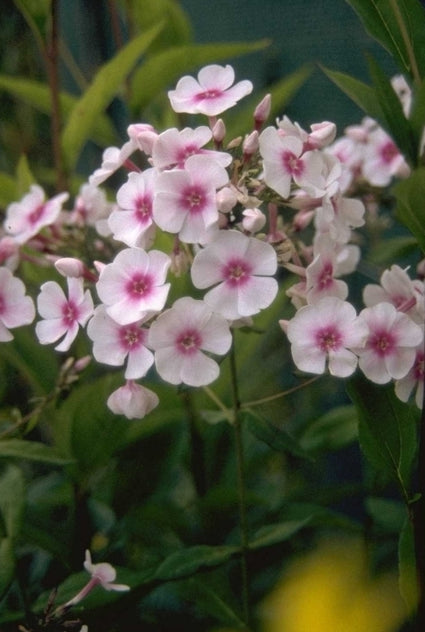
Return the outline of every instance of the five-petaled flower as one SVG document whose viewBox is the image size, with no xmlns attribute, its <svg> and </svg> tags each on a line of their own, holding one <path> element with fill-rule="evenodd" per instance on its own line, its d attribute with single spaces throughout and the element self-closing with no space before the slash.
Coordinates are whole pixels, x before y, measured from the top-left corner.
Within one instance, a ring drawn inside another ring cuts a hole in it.
<svg viewBox="0 0 425 632">
<path fill-rule="evenodd" d="M 29 324 L 34 320 L 35 314 L 35 309 L 33 301 L 30 297 L 25 295 L 25 287 L 23 282 L 12 274 L 8 268 L 1 267 L 0 270 L 0 342 L 10 341 L 14 338 L 9 329 Z"/>
</svg>

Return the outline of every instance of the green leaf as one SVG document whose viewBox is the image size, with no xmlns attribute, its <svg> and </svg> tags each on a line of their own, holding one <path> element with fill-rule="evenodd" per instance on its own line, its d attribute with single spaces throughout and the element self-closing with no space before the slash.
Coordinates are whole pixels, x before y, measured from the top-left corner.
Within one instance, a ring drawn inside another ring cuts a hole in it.
<svg viewBox="0 0 425 632">
<path fill-rule="evenodd" d="M 347 405 L 334 408 L 320 417 L 312 421 L 300 438 L 300 446 L 307 452 L 317 452 L 337 450 L 353 442 L 358 437 L 358 419 L 355 407 Z"/>
<path fill-rule="evenodd" d="M 407 517 L 400 535 L 399 542 L 399 585 L 401 595 L 406 604 L 408 612 L 414 612 L 418 603 L 418 594 L 415 550 L 414 537 L 412 523 Z"/>
<path fill-rule="evenodd" d="M 24 504 L 24 496 L 25 490 L 23 474 L 19 468 L 13 465 L 9 464 L 1 471 L 0 478 L 0 513 L 5 529 L 5 536 L 12 539 L 16 537 L 20 531 L 22 523 Z"/>
<path fill-rule="evenodd" d="M 255 91 L 255 95 L 243 101 L 235 113 L 230 112 L 230 116 L 228 122 L 226 119 L 226 125 L 228 136 L 235 137 L 242 135 L 252 128 L 253 122 L 253 114 L 256 106 L 266 94 L 271 93 L 271 103 L 270 120 L 273 121 L 275 117 L 281 115 L 286 106 L 312 73 L 312 66 L 308 65 L 304 65 L 292 73 L 267 88 L 267 90 Z"/>
<path fill-rule="evenodd" d="M 5 537 L 7 538 L 0 538 L 0 598 L 1 600 L 8 589 L 14 577 L 15 565 L 15 558 L 12 538 Z"/>
<path fill-rule="evenodd" d="M 334 71 L 321 66 L 322 70 L 331 81 L 336 85 L 368 115 L 375 119 L 380 121 L 384 118 L 381 107 L 374 89 L 370 86 L 359 80 L 354 78 L 347 74 L 338 71 Z"/>
<path fill-rule="evenodd" d="M 281 542 L 287 540 L 311 522 L 312 517 L 310 516 L 302 520 L 290 520 L 276 524 L 271 524 L 261 527 L 250 540 L 249 545 L 249 549 L 258 549 L 273 545 Z"/>
<path fill-rule="evenodd" d="M 0 75 L 0 89 L 27 103 L 43 113 L 50 114 L 52 109 L 51 104 L 51 97 L 49 87 L 43 83 L 30 79 L 19 77 L 13 77 L 6 75 Z M 89 136 L 101 146 L 105 146 L 113 144 L 116 139 L 116 134 L 112 125 L 108 118 L 101 114 L 96 118 Z M 59 96 L 61 110 L 64 120 L 68 117 L 78 101 L 78 98 L 62 91 Z"/>
<path fill-rule="evenodd" d="M 418 0 L 346 0 L 357 13 L 369 34 L 381 44 L 394 58 L 403 73 L 417 80 L 417 73 L 423 78 L 425 74 L 425 11 Z"/>
<path fill-rule="evenodd" d="M 1 172 L 0 175 L 0 207 L 4 208 L 17 199 L 16 184 L 15 179 L 7 173 Z"/>
<path fill-rule="evenodd" d="M 420 167 L 412 172 L 408 178 L 396 184 L 393 188 L 393 192 L 397 200 L 396 213 L 397 218 L 410 230 L 413 236 L 417 239 L 419 246 L 425 254 L 425 207 L 424 203 L 425 195 L 425 167 Z"/>
<path fill-rule="evenodd" d="M 131 11 L 132 19 L 138 28 L 138 32 L 145 32 L 155 24 L 163 21 L 164 27 L 149 51 L 152 55 L 162 49 L 189 43 L 191 39 L 191 26 L 187 16 L 180 5 L 173 0 L 142 0 L 144 1 L 136 0 L 132 2 Z"/>
<path fill-rule="evenodd" d="M 98 118 L 109 104 L 118 91 L 123 82 L 128 76 L 141 56 L 146 50 L 161 30 L 162 24 L 155 26 L 145 33 L 135 38 L 126 45 L 108 62 L 101 67 L 91 84 L 73 108 L 62 134 L 62 144 L 68 167 L 72 169 L 75 165 L 82 147 L 89 136 Z"/>
<path fill-rule="evenodd" d="M 158 567 L 151 579 L 166 581 L 188 576 L 193 574 L 201 568 L 205 567 L 216 566 L 224 563 L 240 551 L 239 547 L 227 546 L 216 546 L 199 545 L 179 550 L 167 557 Z"/>
<path fill-rule="evenodd" d="M 402 402 L 395 396 L 393 384 L 382 386 L 372 383 L 359 374 L 347 381 L 347 391 L 357 409 L 359 420 L 359 433 L 360 445 L 364 453 L 375 469 L 381 472 L 389 479 L 393 479 L 400 485 L 404 500 L 410 497 L 410 489 L 412 469 L 417 449 L 417 427 L 419 411 L 414 405 L 409 405 Z"/>
<path fill-rule="evenodd" d="M 32 172 L 30 167 L 26 156 L 22 155 L 18 162 L 16 170 L 17 184 L 17 192 L 19 198 L 28 193 L 32 184 L 36 183 L 36 180 Z"/>
<path fill-rule="evenodd" d="M 412 164 L 415 164 L 417 160 L 417 147 L 410 124 L 404 114 L 401 103 L 392 86 L 385 74 L 373 58 L 369 56 L 369 71 L 382 112 L 384 118 L 380 121 L 385 130 L 391 135 L 399 149 Z"/>
<path fill-rule="evenodd" d="M 372 517 L 373 522 L 389 533 L 395 533 L 399 534 L 404 523 L 406 515 L 406 508 L 402 503 L 385 498 L 374 497 L 370 497 L 365 499 L 365 505 L 369 515 Z"/>
<path fill-rule="evenodd" d="M 413 86 L 412 103 L 409 118 L 411 126 L 417 137 L 419 143 L 422 137 L 423 130 L 425 126 L 425 79 L 420 86 Z"/>
<path fill-rule="evenodd" d="M 31 30 L 36 40 L 41 52 L 45 50 L 47 34 L 50 22 L 51 0 L 14 0 L 15 5 L 22 14 Z"/>
<path fill-rule="evenodd" d="M 277 427 L 259 414 L 251 410 L 247 410 L 244 414 L 243 422 L 254 436 L 265 443 L 271 448 L 277 451 L 285 452 L 304 459 L 312 459 L 296 440 L 285 431 Z"/>
<path fill-rule="evenodd" d="M 238 629 L 246 630 L 246 625 L 236 612 L 234 607 L 227 602 L 229 596 L 225 594 L 222 586 L 218 587 L 209 584 L 200 577 L 188 579 L 180 584 L 180 592 L 185 600 L 189 600 L 196 605 L 196 609 L 211 616 L 223 625 Z"/>
<path fill-rule="evenodd" d="M 151 57 L 135 72 L 132 81 L 132 85 L 130 105 L 132 112 L 138 115 L 156 96 L 164 91 L 184 73 L 196 70 L 202 65 L 258 51 L 269 45 L 269 40 L 260 40 L 256 42 L 233 43 L 195 44 L 170 48 Z"/>
<path fill-rule="evenodd" d="M 63 465 L 71 463 L 73 460 L 65 458 L 61 455 L 53 448 L 43 443 L 34 441 L 29 441 L 18 439 L 10 439 L 0 441 L 0 458 L 16 458 L 54 465 Z"/>
</svg>

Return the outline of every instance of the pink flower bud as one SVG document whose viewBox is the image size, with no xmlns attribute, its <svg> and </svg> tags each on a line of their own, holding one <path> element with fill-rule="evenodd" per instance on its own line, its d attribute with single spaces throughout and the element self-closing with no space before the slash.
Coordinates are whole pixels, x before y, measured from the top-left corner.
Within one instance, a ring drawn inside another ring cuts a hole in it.
<svg viewBox="0 0 425 632">
<path fill-rule="evenodd" d="M 256 107 L 254 113 L 255 128 L 257 131 L 261 128 L 262 124 L 266 121 L 270 114 L 271 106 L 271 94 L 266 94 L 265 96 Z"/>
<path fill-rule="evenodd" d="M 248 159 L 258 150 L 259 146 L 259 135 L 257 130 L 254 130 L 253 132 L 246 136 L 243 142 L 243 149 L 244 159 Z"/>
<path fill-rule="evenodd" d="M 90 363 L 92 359 L 91 355 L 87 355 L 75 361 L 74 366 L 74 371 L 78 373 L 83 371 Z"/>
<path fill-rule="evenodd" d="M 216 144 L 220 145 L 223 141 L 226 134 L 226 128 L 224 123 L 222 119 L 218 119 L 215 123 L 212 129 L 212 133 L 214 141 Z"/>
<path fill-rule="evenodd" d="M 57 259 L 57 261 L 54 264 L 56 269 L 62 276 L 67 277 L 79 278 L 84 276 L 85 269 L 85 265 L 79 259 L 68 257 Z"/>
<path fill-rule="evenodd" d="M 237 202 L 237 193 L 233 188 L 226 186 L 217 192 L 216 197 L 217 205 L 219 212 L 224 213 L 229 213 L 233 209 Z"/>
<path fill-rule="evenodd" d="M 127 133 L 130 139 L 136 142 L 139 149 L 146 154 L 150 156 L 152 152 L 153 145 L 158 136 L 158 134 L 152 126 L 148 124 L 139 123 L 130 125 L 127 129 Z"/>
<path fill-rule="evenodd" d="M 312 124 L 311 127 L 312 132 L 309 135 L 309 146 L 316 148 L 322 148 L 332 143 L 335 138 L 336 134 L 336 125 L 332 122 L 325 121 L 321 123 Z"/>
</svg>

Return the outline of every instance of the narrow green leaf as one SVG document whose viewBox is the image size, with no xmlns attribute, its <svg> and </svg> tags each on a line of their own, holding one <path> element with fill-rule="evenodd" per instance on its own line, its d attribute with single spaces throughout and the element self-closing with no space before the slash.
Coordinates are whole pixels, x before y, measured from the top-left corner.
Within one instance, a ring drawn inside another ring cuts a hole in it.
<svg viewBox="0 0 425 632">
<path fill-rule="evenodd" d="M 249 544 L 249 549 L 259 549 L 279 543 L 288 539 L 310 523 L 313 517 L 308 517 L 302 520 L 290 520 L 280 523 L 267 525 L 259 529 L 254 535 Z"/>
<path fill-rule="evenodd" d="M 399 585 L 401 595 L 406 604 L 408 612 L 414 612 L 418 602 L 418 594 L 415 551 L 414 536 L 411 522 L 407 517 L 400 534 L 399 543 Z"/>
<path fill-rule="evenodd" d="M 347 405 L 333 408 L 328 412 L 310 423 L 300 438 L 300 445 L 306 452 L 315 453 L 323 451 L 327 452 L 341 448 L 349 444 L 357 438 L 358 434 L 358 420 L 355 407 Z"/>
<path fill-rule="evenodd" d="M 382 125 L 394 140 L 399 149 L 410 162 L 411 164 L 415 164 L 417 159 L 417 147 L 410 124 L 404 114 L 401 103 L 384 72 L 373 58 L 369 56 L 369 71 L 375 90 L 376 95 L 383 114 L 383 120 L 380 121 Z"/>
<path fill-rule="evenodd" d="M 222 564 L 239 552 L 239 548 L 231 546 L 216 546 L 198 545 L 179 550 L 167 557 L 158 567 L 152 578 L 152 579 L 165 581 L 172 580 L 191 575 L 203 567 L 216 566 Z"/>
<path fill-rule="evenodd" d="M 409 117 L 412 128 L 417 136 L 418 141 L 418 145 L 422 137 L 423 130 L 425 126 L 425 79 L 418 88 L 418 86 L 414 86 L 413 91 L 411 111 Z"/>
<path fill-rule="evenodd" d="M 383 120 L 383 113 L 374 89 L 370 86 L 359 80 L 354 78 L 347 74 L 341 72 L 328 69 L 322 66 L 321 68 L 328 78 L 334 83 L 367 114 L 377 120 Z"/>
<path fill-rule="evenodd" d="M 17 184 L 17 188 L 18 196 L 21 197 L 26 194 L 29 190 L 32 184 L 36 183 L 36 180 L 32 172 L 27 159 L 26 155 L 22 155 L 17 165 L 16 172 Z"/>
<path fill-rule="evenodd" d="M 417 79 L 417 71 L 422 78 L 425 76 L 425 11 L 418 0 L 347 0 L 358 15 L 369 34 L 381 44 L 394 58 L 403 73 L 407 73 L 412 79 Z"/>
<path fill-rule="evenodd" d="M 118 91 L 123 82 L 134 68 L 137 62 L 161 30 L 163 25 L 159 24 L 131 41 L 119 51 L 115 57 L 101 67 L 91 84 L 73 108 L 62 134 L 62 143 L 65 157 L 69 168 L 73 168 L 78 158 L 81 148 L 89 136 L 97 119 L 109 104 Z"/>
<path fill-rule="evenodd" d="M 271 102 L 270 121 L 274 120 L 276 116 L 282 115 L 285 107 L 290 101 L 312 73 L 312 67 L 309 65 L 304 65 L 289 75 L 270 86 L 265 90 L 255 92 L 255 95 L 243 101 L 235 113 L 230 112 L 230 116 L 228 122 L 226 119 L 226 126 L 229 138 L 236 137 L 245 133 L 252 128 L 253 120 L 253 113 L 256 106 L 267 93 L 271 93 Z"/>
<path fill-rule="evenodd" d="M 393 191 L 397 200 L 396 213 L 397 218 L 409 229 L 418 242 L 419 246 L 425 254 L 425 207 L 424 203 L 425 195 L 425 167 L 421 167 L 413 171 L 410 177 L 398 183 L 393 187 Z"/>
<path fill-rule="evenodd" d="M 139 32 L 145 32 L 155 24 L 163 21 L 164 27 L 150 49 L 150 55 L 159 52 L 159 50 L 189 43 L 192 37 L 192 30 L 190 22 L 183 9 L 180 5 L 173 0 L 142 0 L 144 1 L 136 0 L 132 2 L 131 13 L 132 19 L 137 26 Z"/>
<path fill-rule="evenodd" d="M 312 459 L 295 439 L 285 431 L 279 428 L 257 413 L 251 410 L 249 410 L 244 413 L 244 418 L 243 422 L 254 436 L 265 443 L 271 448 L 277 451 L 285 452 L 304 459 Z"/>
<path fill-rule="evenodd" d="M 62 457 L 54 448 L 40 442 L 17 439 L 8 439 L 0 441 L 0 458 L 16 458 L 54 465 L 65 465 L 71 463 L 73 460 Z"/>
<path fill-rule="evenodd" d="M 0 538 L 0 598 L 1 600 L 8 589 L 14 577 L 15 565 L 15 558 L 12 538 L 5 537 L 7 538 Z"/>
<path fill-rule="evenodd" d="M 419 411 L 414 405 L 409 405 L 402 402 L 395 396 L 393 385 L 380 386 L 372 383 L 359 374 L 347 381 L 347 391 L 357 409 L 359 420 L 359 433 L 360 445 L 364 453 L 373 466 L 388 478 L 396 481 L 400 486 L 405 500 L 410 497 L 410 489 L 412 468 L 417 448 L 417 426 Z"/>
<path fill-rule="evenodd" d="M 0 175 L 0 207 L 4 208 L 17 199 L 17 188 L 16 183 L 14 178 L 7 173 L 1 172 Z"/>
<path fill-rule="evenodd" d="M 46 114 L 51 114 L 51 98 L 48 86 L 40 82 L 30 79 L 0 75 L 0 89 L 32 106 L 39 111 Z M 112 125 L 108 118 L 101 113 L 96 119 L 90 134 L 90 138 L 102 146 L 112 145 L 116 140 L 116 134 Z M 76 105 L 78 98 L 62 91 L 60 97 L 60 107 L 65 121 L 70 113 Z"/>
<path fill-rule="evenodd" d="M 263 49 L 269 45 L 269 40 L 260 40 L 256 42 L 234 43 L 195 44 L 169 48 L 149 58 L 134 74 L 132 81 L 132 85 L 130 105 L 132 112 L 138 115 L 156 96 L 165 90 L 184 73 L 197 70 L 199 66 L 254 52 Z"/>
<path fill-rule="evenodd" d="M 15 538 L 19 533 L 22 523 L 24 504 L 24 495 L 25 491 L 23 474 L 19 468 L 13 465 L 9 464 L 0 472 L 0 512 L 6 532 L 4 535 L 9 538 Z"/>
<path fill-rule="evenodd" d="M 182 594 L 185 600 L 189 600 L 195 603 L 198 610 L 211 616 L 222 624 L 231 627 L 233 629 L 239 629 L 246 630 L 246 625 L 238 614 L 233 606 L 227 603 L 228 595 L 220 594 L 225 591 L 221 587 L 220 593 L 215 586 L 210 585 L 200 577 L 188 579 L 180 584 L 179 594 Z"/>
</svg>

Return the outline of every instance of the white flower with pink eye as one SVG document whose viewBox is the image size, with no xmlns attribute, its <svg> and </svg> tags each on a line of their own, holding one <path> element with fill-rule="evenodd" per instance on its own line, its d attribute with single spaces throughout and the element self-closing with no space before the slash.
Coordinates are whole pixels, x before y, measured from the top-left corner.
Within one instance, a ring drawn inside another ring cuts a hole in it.
<svg viewBox="0 0 425 632">
<path fill-rule="evenodd" d="M 156 174 L 156 170 L 151 168 L 141 172 L 131 172 L 126 183 L 120 187 L 117 193 L 117 203 L 119 208 L 113 211 L 109 217 L 108 223 L 114 238 L 128 245 L 148 249 L 153 243 L 156 228 L 152 218 L 152 207 Z"/>
<path fill-rule="evenodd" d="M 36 324 L 36 334 L 41 344 L 49 344 L 55 342 L 63 336 L 63 340 L 54 348 L 59 351 L 67 351 L 76 337 L 80 326 L 84 326 L 93 313 L 93 301 L 89 290 L 84 291 L 82 278 L 67 278 L 68 298 L 59 284 L 53 281 L 48 281 L 41 286 L 41 291 L 37 299 L 38 312 L 43 319 Z"/>
<path fill-rule="evenodd" d="M 86 183 L 81 186 L 75 201 L 73 210 L 70 214 L 69 221 L 78 225 L 84 225 L 95 226 L 97 222 L 103 220 L 109 215 L 110 209 L 110 205 L 108 202 L 104 191 L 93 185 Z"/>
<path fill-rule="evenodd" d="M 98 186 L 106 180 L 122 166 L 123 166 L 128 158 L 138 148 L 136 140 L 131 137 L 121 148 L 115 147 L 109 147 L 105 149 L 103 153 L 101 166 L 90 175 L 89 182 L 91 185 Z"/>
<path fill-rule="evenodd" d="M 194 286 L 200 289 L 216 286 L 205 294 L 204 300 L 212 310 L 231 320 L 252 316 L 270 305 L 276 296 L 278 289 L 277 281 L 270 277 L 275 274 L 277 267 L 277 259 L 276 254 L 272 246 L 256 238 L 250 238 L 235 230 L 220 231 L 214 240 L 196 254 L 191 269 L 191 275 Z"/>
<path fill-rule="evenodd" d="M 232 161 L 230 154 L 223 152 L 205 149 L 202 148 L 212 139 L 212 132 L 210 128 L 206 126 L 200 126 L 195 129 L 187 128 L 180 130 L 172 128 L 166 130 L 158 136 L 153 146 L 152 157 L 152 163 L 154 167 L 160 170 L 169 169 L 176 167 L 181 169 L 184 168 L 186 161 L 191 155 L 200 154 L 205 154 L 214 159 L 223 167 L 227 167 Z"/>
<path fill-rule="evenodd" d="M 127 380 L 126 384 L 113 392 L 109 397 L 107 401 L 107 406 L 114 414 L 126 416 L 129 419 L 141 419 L 152 411 L 159 404 L 159 398 L 153 391 L 131 380 Z"/>
<path fill-rule="evenodd" d="M 355 371 L 357 364 L 357 357 L 352 348 L 361 348 L 367 336 L 367 326 L 358 319 L 355 309 L 351 304 L 336 297 L 325 297 L 315 304 L 302 307 L 289 322 L 286 327 L 287 336 L 291 344 L 292 357 L 296 365 L 300 370 L 308 373 L 321 374 L 328 368 L 331 375 L 346 378 Z"/>
<path fill-rule="evenodd" d="M 209 384 L 219 376 L 219 367 L 216 361 L 209 357 L 204 352 L 223 355 L 230 349 L 232 339 L 228 323 L 223 317 L 212 312 L 204 302 L 190 297 L 184 297 L 177 300 L 172 307 L 161 314 L 151 326 L 149 332 L 149 345 L 155 352 L 155 365 L 159 375 L 166 381 L 175 385 L 183 383 L 193 387 Z"/>
<path fill-rule="evenodd" d="M 415 362 L 416 347 L 423 342 L 423 330 L 408 315 L 397 311 L 393 304 L 382 302 L 374 306 L 363 309 L 359 316 L 359 320 L 367 325 L 369 331 L 365 346 L 359 350 L 359 366 L 368 379 L 376 383 L 381 384 L 389 382 L 392 378 L 397 380 L 406 376 Z"/>
<path fill-rule="evenodd" d="M 112 263 L 106 265 L 102 270 L 96 286 L 99 297 L 107 307 L 106 311 L 116 322 L 122 325 L 136 322 L 163 309 L 168 295 L 170 284 L 165 282 L 168 269 L 172 260 L 163 252 L 155 250 L 147 252 L 139 248 L 127 248 L 118 253 Z"/>
<path fill-rule="evenodd" d="M 391 181 L 394 176 L 401 177 L 408 177 L 410 169 L 401 153 L 391 138 L 383 129 L 379 127 L 369 133 L 368 142 L 364 151 L 364 159 L 362 167 L 362 175 L 369 183 L 375 186 L 382 187 L 387 186 Z"/>
<path fill-rule="evenodd" d="M 178 82 L 175 89 L 167 93 L 174 111 L 179 113 L 202 114 L 212 117 L 216 116 L 233 106 L 242 98 L 252 92 L 253 86 L 251 82 L 247 80 L 241 81 L 233 85 L 235 77 L 234 69 L 230 65 L 222 66 L 214 64 L 203 67 L 198 73 L 197 80 L 190 76 L 184 76 Z"/>
<path fill-rule="evenodd" d="M 96 309 L 93 316 L 88 324 L 87 331 L 88 336 L 93 342 L 93 355 L 98 362 L 113 366 L 122 366 L 127 358 L 127 365 L 124 378 L 131 380 L 143 377 L 152 365 L 154 360 L 152 352 L 145 345 L 148 335 L 148 330 L 142 327 L 140 322 L 131 323 L 126 325 L 120 325 L 109 316 L 104 305 L 100 305 Z"/>
<path fill-rule="evenodd" d="M 8 329 L 19 327 L 31 323 L 35 316 L 35 309 L 33 301 L 30 297 L 25 295 L 25 288 L 24 284 L 20 279 L 16 278 L 8 268 L 0 267 L 0 342 L 5 342 L 13 339 L 13 336 Z"/>
<path fill-rule="evenodd" d="M 4 226 L 7 233 L 15 239 L 17 243 L 22 244 L 26 242 L 34 236 L 43 228 L 54 223 L 58 218 L 63 204 L 69 197 L 68 193 L 61 193 L 46 201 L 43 189 L 39 186 L 35 184 L 30 187 L 30 192 L 25 195 L 19 202 L 14 202 L 9 205 L 6 210 L 6 218 L 4 222 Z"/>
<path fill-rule="evenodd" d="M 412 280 L 409 276 L 406 270 L 397 265 L 392 265 L 390 269 L 385 270 L 382 274 L 380 280 L 380 285 L 376 284 L 370 284 L 366 285 L 363 291 L 363 301 L 368 308 L 380 302 L 391 302 L 398 310 L 408 314 L 413 320 L 419 324 L 423 323 L 424 319 L 424 307 L 425 303 L 424 294 L 424 283 L 418 280 Z"/>
<path fill-rule="evenodd" d="M 189 157 L 186 161 L 184 169 L 177 169 L 163 172 L 159 174 L 156 183 L 156 192 L 153 203 L 153 219 L 162 230 L 172 233 L 178 233 L 180 240 L 186 243 L 202 243 L 206 238 L 208 230 L 214 227 L 218 220 L 218 212 L 216 194 L 216 189 L 223 187 L 228 181 L 228 175 L 225 169 L 207 155 L 195 155 Z"/>
<path fill-rule="evenodd" d="M 306 268 L 306 279 L 307 301 L 310 304 L 316 303 L 322 298 L 326 296 L 334 296 L 344 300 L 348 295 L 348 287 L 345 282 L 335 278 L 337 272 L 336 257 L 331 248 L 327 250 L 323 250 L 316 255 L 313 260 Z"/>
<path fill-rule="evenodd" d="M 413 366 L 407 374 L 406 376 L 395 382 L 395 392 L 397 397 L 403 402 L 407 402 L 412 393 L 415 391 L 414 399 L 418 408 L 422 409 L 423 405 L 425 372 L 425 352 L 422 343 L 416 350 L 416 354 Z"/>
<path fill-rule="evenodd" d="M 291 191 L 291 183 L 294 182 L 308 193 L 314 197 L 322 197 L 325 193 L 325 180 L 322 174 L 324 164 L 322 156 L 318 150 L 303 152 L 304 143 L 299 137 L 288 135 L 281 135 L 275 127 L 267 127 L 259 136 L 260 153 L 263 159 L 264 179 L 266 184 L 284 198 L 289 198 Z"/>
</svg>

